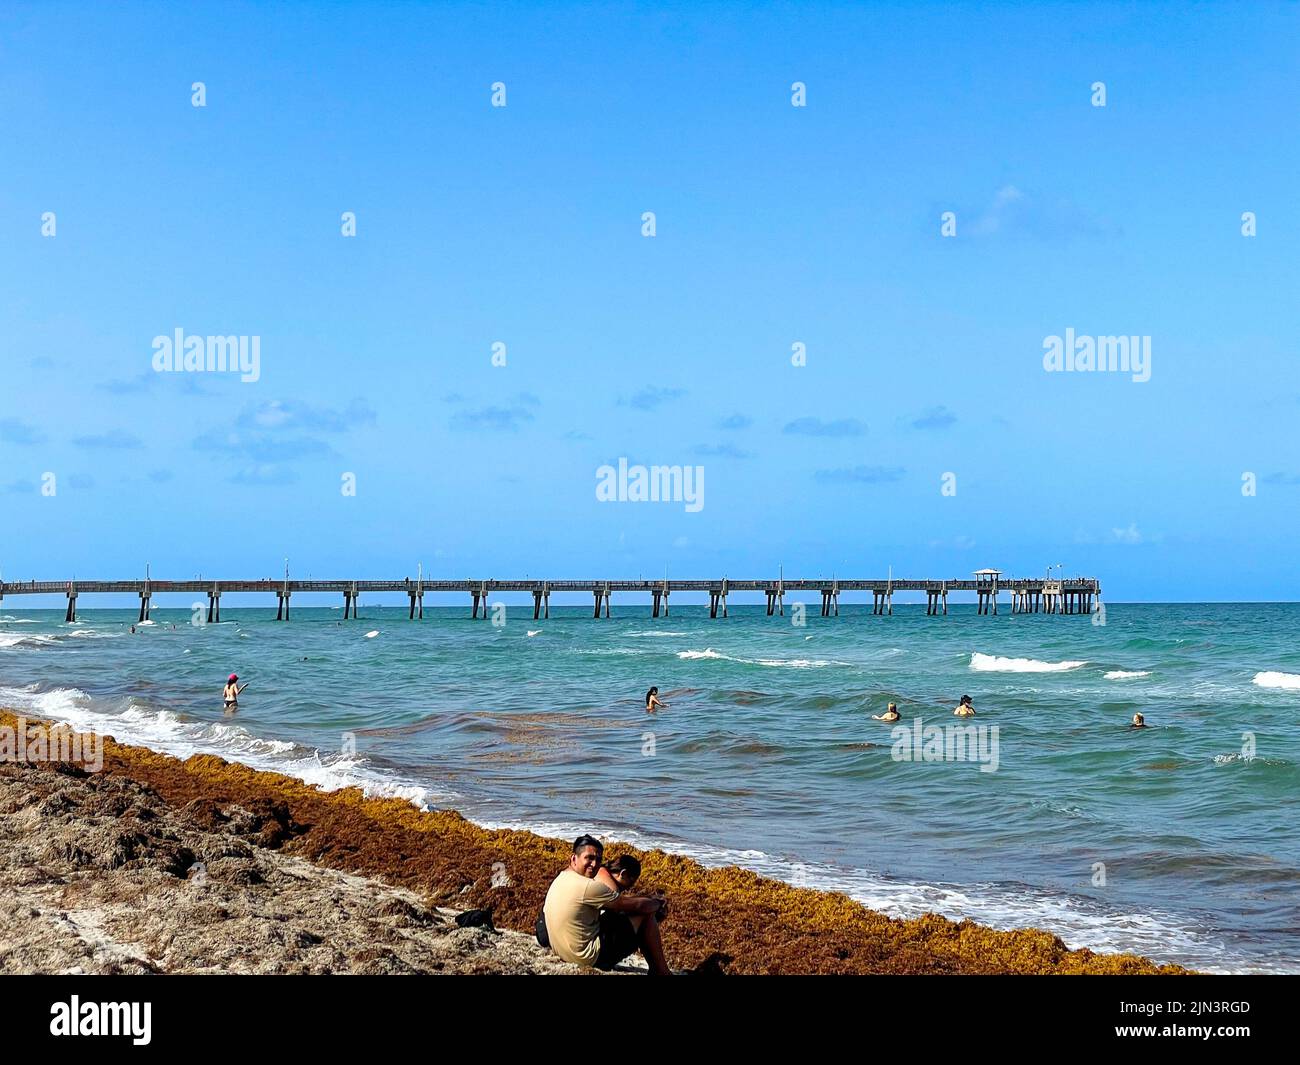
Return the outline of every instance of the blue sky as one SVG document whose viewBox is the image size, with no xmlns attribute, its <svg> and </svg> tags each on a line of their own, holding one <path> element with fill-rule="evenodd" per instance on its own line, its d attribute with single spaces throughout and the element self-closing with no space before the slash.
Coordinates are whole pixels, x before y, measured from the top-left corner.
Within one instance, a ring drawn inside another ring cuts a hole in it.
<svg viewBox="0 0 1300 1065">
<path fill-rule="evenodd" d="M 1300 11 L 1294 5 L 344 4 L 103 5 L 17 3 L 0 12 L 0 368 L 0 567 L 6 579 L 134 576 L 265 576 L 290 556 L 295 576 L 435 576 L 556 577 L 825 575 L 958 577 L 984 565 L 1030 575 L 1053 563 L 1101 578 L 1110 600 L 1300 599 L 1300 573 L 1288 557 L 1300 508 L 1296 152 L 1294 108 Z M 260 378 L 152 372 L 152 339 L 175 331 L 260 337 Z M 596 468 L 618 461 L 704 466 L 705 505 L 597 502 Z M 1043 371 L 1044 337 L 1077 334 L 1151 336 L 1152 377 Z M 356 212 L 357 236 L 340 235 L 342 212 Z M 956 212 L 957 236 L 940 236 L 943 212 Z M 1241 236 L 1244 211 L 1256 213 L 1258 236 Z M 793 82 L 806 83 L 806 107 L 791 106 Z M 191 106 L 193 82 L 206 84 L 206 107 Z M 41 236 L 43 213 L 55 212 L 57 236 Z M 807 365 L 791 366 L 793 343 L 806 344 Z M 490 106 L 499 80 L 508 106 Z"/>
</svg>

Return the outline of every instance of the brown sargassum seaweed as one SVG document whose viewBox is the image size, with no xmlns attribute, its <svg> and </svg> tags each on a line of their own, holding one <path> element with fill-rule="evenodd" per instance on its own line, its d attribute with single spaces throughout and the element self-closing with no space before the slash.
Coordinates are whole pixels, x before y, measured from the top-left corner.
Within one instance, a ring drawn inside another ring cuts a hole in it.
<svg viewBox="0 0 1300 1065">
<path fill-rule="evenodd" d="M 641 859 L 644 871 L 637 890 L 666 894 L 671 904 L 662 934 L 671 966 L 691 969 L 722 954 L 727 972 L 747 974 L 1120 974 L 1186 973 L 1178 966 L 1155 964 L 1139 956 L 1067 949 L 1059 938 L 1042 930 L 995 931 L 967 920 L 955 922 L 933 914 L 906 921 L 883 916 L 842 894 L 794 887 L 738 868 L 708 869 L 688 858 L 607 841 L 606 858 L 629 853 Z M 267 815 L 262 843 L 327 866 L 372 877 L 427 894 L 434 904 L 462 909 L 491 907 L 496 926 L 530 931 L 550 881 L 569 859 L 570 843 L 522 831 L 481 829 L 454 811 L 421 811 L 402 799 L 365 798 L 357 788 L 326 793 L 291 777 L 256 770 L 206 754 L 179 759 L 106 739 L 103 772 L 123 775 L 150 788 L 171 804 L 215 807 L 235 804 Z M 0 724 L 16 726 L 14 715 L 0 710 Z"/>
</svg>

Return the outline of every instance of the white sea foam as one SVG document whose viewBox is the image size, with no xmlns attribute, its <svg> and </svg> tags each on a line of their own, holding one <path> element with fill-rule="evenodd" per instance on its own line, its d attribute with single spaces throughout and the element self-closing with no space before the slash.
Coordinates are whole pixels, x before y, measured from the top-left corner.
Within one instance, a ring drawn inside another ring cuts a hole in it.
<svg viewBox="0 0 1300 1065">
<path fill-rule="evenodd" d="M 293 776 L 326 792 L 356 786 L 369 796 L 403 799 L 424 810 L 434 802 L 446 804 L 458 797 L 454 791 L 440 791 L 395 779 L 389 774 L 369 765 L 363 755 L 323 754 L 319 749 L 289 741 L 260 738 L 236 723 L 189 720 L 131 697 L 119 712 L 105 711 L 86 692 L 75 688 L 60 688 L 44 691 L 32 686 L 25 688 L 0 687 L 0 704 L 66 724 L 80 731 L 96 731 L 125 743 L 138 745 L 182 759 L 198 753 L 211 753 L 253 768 Z"/>
<path fill-rule="evenodd" d="M 1076 669 L 1086 665 L 1086 661 L 1063 661 L 1054 663 L 1024 658 L 1010 658 L 988 655 L 976 652 L 971 655 L 969 668 L 975 671 L 1029 673 L 1063 672 Z"/>
<path fill-rule="evenodd" d="M 55 637 L 44 634 L 30 634 L 0 632 L 0 648 L 21 647 L 37 647 L 54 645 L 58 642 Z"/>
<path fill-rule="evenodd" d="M 643 630 L 645 631 L 631 632 L 626 634 L 629 638 L 640 637 L 678 637 L 690 635 L 685 632 L 662 630 Z"/>
<path fill-rule="evenodd" d="M 1150 675 L 1150 671 L 1135 671 L 1115 670 L 1104 673 L 1104 679 L 1111 680 L 1116 680 L 1145 677 Z"/>
<path fill-rule="evenodd" d="M 534 637 L 541 634 L 542 630 L 527 630 L 526 635 L 529 637 Z"/>
<path fill-rule="evenodd" d="M 1257 672 L 1253 679 L 1255 685 L 1266 688 L 1290 690 L 1300 690 L 1300 675 L 1274 671 Z"/>
<path fill-rule="evenodd" d="M 708 648 L 703 651 L 688 650 L 676 653 L 678 658 L 686 660 L 723 660 L 741 664 L 780 668 L 794 668 L 803 669 L 850 665 L 847 663 L 833 660 L 817 659 L 752 659 L 732 656 Z"/>
</svg>

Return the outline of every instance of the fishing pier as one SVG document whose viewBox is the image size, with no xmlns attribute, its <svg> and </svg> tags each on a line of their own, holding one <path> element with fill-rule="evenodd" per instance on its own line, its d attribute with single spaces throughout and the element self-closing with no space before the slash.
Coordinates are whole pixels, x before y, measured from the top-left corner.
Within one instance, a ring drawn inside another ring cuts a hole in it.
<svg viewBox="0 0 1300 1065">
<path fill-rule="evenodd" d="M 0 582 L 0 598 L 27 595 L 62 595 L 66 597 L 65 621 L 74 621 L 80 596 L 110 593 L 136 595 L 139 601 L 139 621 L 147 621 L 155 595 L 206 596 L 206 621 L 220 622 L 222 596 L 231 593 L 253 593 L 277 597 L 277 620 L 289 621 L 291 603 L 306 595 L 343 595 L 343 619 L 356 618 L 359 597 L 364 593 L 398 593 L 408 596 L 410 620 L 423 618 L 425 596 L 469 596 L 472 618 L 488 617 L 489 598 L 496 593 L 532 593 L 534 619 L 548 618 L 552 593 L 585 593 L 592 596 L 594 618 L 610 617 L 613 594 L 649 597 L 651 617 L 669 617 L 670 594 L 684 592 L 707 594 L 710 618 L 727 618 L 730 593 L 761 593 L 765 598 L 767 616 L 784 616 L 786 594 L 796 592 L 820 592 L 822 617 L 838 617 L 841 594 L 870 593 L 873 615 L 892 615 L 895 592 L 925 592 L 927 616 L 947 615 L 949 593 L 975 593 L 979 614 L 998 614 L 1000 595 L 1009 598 L 1010 613 L 1090 614 L 1100 607 L 1101 584 L 1097 578 L 1004 578 L 999 570 L 980 570 L 970 578 L 953 580 L 887 579 L 764 579 L 562 580 L 430 580 L 422 577 L 385 580 L 158 580 L 96 581 L 92 580 Z"/>
</svg>

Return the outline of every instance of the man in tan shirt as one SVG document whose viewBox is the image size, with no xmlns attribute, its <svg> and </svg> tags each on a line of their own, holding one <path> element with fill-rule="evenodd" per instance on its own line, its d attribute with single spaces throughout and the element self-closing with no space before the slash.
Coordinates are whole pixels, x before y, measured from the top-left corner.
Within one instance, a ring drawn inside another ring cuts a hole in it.
<svg viewBox="0 0 1300 1065">
<path fill-rule="evenodd" d="M 604 846 L 592 836 L 584 835 L 575 840 L 569 866 L 559 873 L 549 888 L 537 930 L 539 942 L 549 946 L 562 959 L 581 966 L 609 970 L 638 949 L 647 961 L 651 974 L 668 975 L 670 971 L 664 958 L 658 919 L 664 908 L 664 900 L 621 894 L 598 876 Z"/>
</svg>

